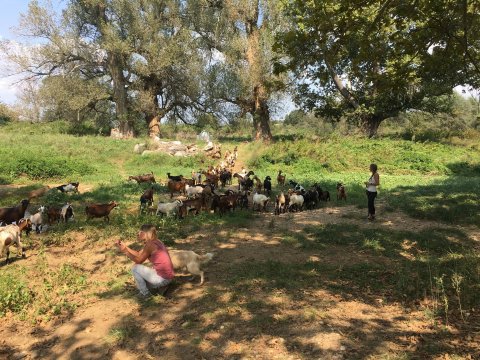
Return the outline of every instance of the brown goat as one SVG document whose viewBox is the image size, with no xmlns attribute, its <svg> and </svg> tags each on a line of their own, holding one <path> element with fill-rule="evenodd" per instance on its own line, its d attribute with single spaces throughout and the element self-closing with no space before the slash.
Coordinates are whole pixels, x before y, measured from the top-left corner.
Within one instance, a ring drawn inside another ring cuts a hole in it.
<svg viewBox="0 0 480 360">
<path fill-rule="evenodd" d="M 284 175 L 282 175 L 282 171 L 280 169 L 279 172 L 277 176 L 277 184 L 280 185 L 284 186 L 285 184 L 286 176 Z"/>
<path fill-rule="evenodd" d="M 101 217 L 105 218 L 105 221 L 109 222 L 109 215 L 112 209 L 119 205 L 114 201 L 109 202 L 111 203 L 105 204 L 97 204 L 87 205 L 85 209 L 88 221 L 91 218 L 101 218 Z"/>
<path fill-rule="evenodd" d="M 136 183 L 143 183 L 147 182 L 152 183 L 156 183 L 155 178 L 153 174 L 153 172 L 150 173 L 152 174 L 147 174 L 135 176 L 129 176 L 128 180 L 134 180 L 138 182 Z"/>
<path fill-rule="evenodd" d="M 47 213 L 48 223 L 50 225 L 52 225 L 54 221 L 60 222 L 61 216 L 61 208 L 53 207 L 48 207 Z"/>
<path fill-rule="evenodd" d="M 23 200 L 22 200 L 20 204 L 14 207 L 0 208 L 0 222 L 4 222 L 5 224 L 18 223 L 19 220 L 24 217 L 25 212 L 29 204 L 29 200 L 25 199 Z"/>
<path fill-rule="evenodd" d="M 347 199 L 347 197 L 345 187 L 343 184 L 339 183 L 338 183 L 336 188 L 337 190 L 337 200 L 342 200 L 342 199 L 346 201 Z"/>
<path fill-rule="evenodd" d="M 145 191 L 140 198 L 140 206 L 143 207 L 148 206 L 152 206 L 154 201 L 153 197 L 154 193 L 154 188 L 152 187 L 149 189 L 145 190 Z"/>
<path fill-rule="evenodd" d="M 177 181 L 169 180 L 167 184 L 167 186 L 170 192 L 171 196 L 172 199 L 173 197 L 174 192 L 182 193 L 185 195 L 186 190 L 185 189 L 185 185 L 186 185 L 185 181 Z"/>
<path fill-rule="evenodd" d="M 178 209 L 178 214 L 180 218 L 184 218 L 188 215 L 191 210 L 195 210 L 195 215 L 199 214 L 203 206 L 204 202 L 204 197 L 199 197 L 201 198 L 190 199 L 181 201 L 183 202 L 182 206 Z"/>
</svg>

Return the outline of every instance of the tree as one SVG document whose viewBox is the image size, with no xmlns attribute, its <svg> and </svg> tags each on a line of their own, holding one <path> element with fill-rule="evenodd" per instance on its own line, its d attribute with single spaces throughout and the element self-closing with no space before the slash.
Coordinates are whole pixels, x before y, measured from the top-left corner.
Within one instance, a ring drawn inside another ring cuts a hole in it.
<svg viewBox="0 0 480 360">
<path fill-rule="evenodd" d="M 239 108 L 241 117 L 249 112 L 253 116 L 254 135 L 256 140 L 271 141 L 272 137 L 270 126 L 270 109 L 269 104 L 275 91 L 282 91 L 285 87 L 285 79 L 272 73 L 272 60 L 275 54 L 272 49 L 273 41 L 276 32 L 284 26 L 279 2 L 272 0 L 211 0 L 191 3 L 189 13 L 195 15 L 194 28 L 204 46 L 211 51 L 215 60 L 210 69 L 212 83 L 210 97 L 220 99 Z"/>
<path fill-rule="evenodd" d="M 294 0 L 285 3 L 285 11 L 295 26 L 278 37 L 277 46 L 289 56 L 287 61 L 277 60 L 276 67 L 277 72 L 292 71 L 299 80 L 295 100 L 304 108 L 315 111 L 320 115 L 336 120 L 343 116 L 356 120 L 365 130 L 370 137 L 375 135 L 381 122 L 408 109 L 423 109 L 424 99 L 452 93 L 453 87 L 463 83 L 464 77 L 450 70 L 442 73 L 435 70 L 442 60 L 442 69 L 448 68 L 455 61 L 438 55 L 438 48 L 443 46 L 439 37 L 434 37 L 427 27 L 430 19 L 422 17 L 414 9 L 421 2 L 423 7 L 435 7 L 436 2 L 426 1 L 407 2 L 399 0 L 368 0 L 363 2 L 361 7 L 353 0 L 300 1 Z"/>
</svg>

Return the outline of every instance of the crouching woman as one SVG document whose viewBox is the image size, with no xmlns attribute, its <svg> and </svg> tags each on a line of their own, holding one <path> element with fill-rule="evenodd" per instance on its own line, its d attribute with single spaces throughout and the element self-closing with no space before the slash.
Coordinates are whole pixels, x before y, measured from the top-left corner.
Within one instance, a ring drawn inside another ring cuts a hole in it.
<svg viewBox="0 0 480 360">
<path fill-rule="evenodd" d="M 142 226 L 137 236 L 137 240 L 141 241 L 145 244 L 141 251 L 136 251 L 130 248 L 120 241 L 116 243 L 119 250 L 135 263 L 132 269 L 133 276 L 141 296 L 146 298 L 152 295 L 147 286 L 155 289 L 168 285 L 174 277 L 174 272 L 172 263 L 170 256 L 166 247 L 157 237 L 156 229 L 154 225 L 147 224 Z M 152 268 L 142 265 L 148 258 L 154 267 Z"/>
</svg>

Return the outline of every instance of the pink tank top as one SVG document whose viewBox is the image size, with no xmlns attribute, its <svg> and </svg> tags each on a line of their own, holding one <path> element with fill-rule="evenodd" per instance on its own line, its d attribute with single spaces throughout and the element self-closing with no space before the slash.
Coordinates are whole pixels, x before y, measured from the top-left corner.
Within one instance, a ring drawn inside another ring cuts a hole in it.
<svg viewBox="0 0 480 360">
<path fill-rule="evenodd" d="M 153 264 L 153 268 L 156 270 L 157 274 L 163 278 L 168 280 L 173 279 L 174 275 L 173 265 L 170 257 L 168 251 L 165 246 L 162 242 L 158 240 L 154 240 L 153 243 L 157 246 L 157 250 L 152 253 L 149 258 L 150 262 Z"/>
</svg>

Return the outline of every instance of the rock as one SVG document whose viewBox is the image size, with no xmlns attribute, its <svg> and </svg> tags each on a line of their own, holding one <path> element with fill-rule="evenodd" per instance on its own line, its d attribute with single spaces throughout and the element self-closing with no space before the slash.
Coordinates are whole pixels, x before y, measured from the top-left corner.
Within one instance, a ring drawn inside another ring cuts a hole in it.
<svg viewBox="0 0 480 360">
<path fill-rule="evenodd" d="M 134 146 L 134 153 L 141 154 L 147 149 L 147 147 L 145 143 L 139 143 Z"/>
<path fill-rule="evenodd" d="M 155 153 L 157 151 L 145 150 L 141 155 L 143 156 Z"/>
<path fill-rule="evenodd" d="M 209 141 L 206 146 L 205 146 L 203 150 L 206 151 L 208 151 L 213 150 L 214 146 L 214 144 L 210 141 Z"/>
<path fill-rule="evenodd" d="M 176 152 L 175 152 L 174 156 L 179 157 L 186 157 L 188 154 L 184 151 L 178 151 Z"/>
<path fill-rule="evenodd" d="M 200 140 L 207 141 L 205 142 L 210 142 L 210 136 L 208 132 L 204 130 L 199 134 L 197 135 L 197 139 Z"/>
</svg>

